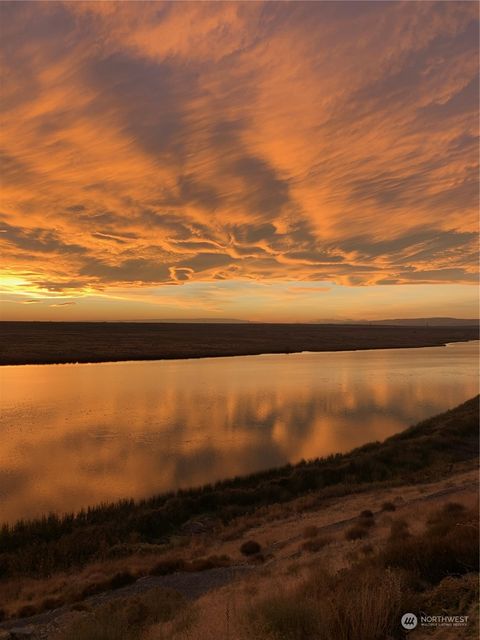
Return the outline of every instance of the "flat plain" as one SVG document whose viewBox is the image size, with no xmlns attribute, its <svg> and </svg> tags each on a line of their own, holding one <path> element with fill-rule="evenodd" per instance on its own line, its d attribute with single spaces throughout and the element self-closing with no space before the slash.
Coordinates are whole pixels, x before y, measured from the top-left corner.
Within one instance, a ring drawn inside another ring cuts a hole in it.
<svg viewBox="0 0 480 640">
<path fill-rule="evenodd" d="M 309 351 L 331 351 L 442 346 L 447 343 L 479 339 L 479 326 L 399 326 L 315 324 L 266 324 L 130 323 L 58 322 L 5 322 L 0 322 L 0 365 L 40 364 L 195 358 Z"/>
</svg>

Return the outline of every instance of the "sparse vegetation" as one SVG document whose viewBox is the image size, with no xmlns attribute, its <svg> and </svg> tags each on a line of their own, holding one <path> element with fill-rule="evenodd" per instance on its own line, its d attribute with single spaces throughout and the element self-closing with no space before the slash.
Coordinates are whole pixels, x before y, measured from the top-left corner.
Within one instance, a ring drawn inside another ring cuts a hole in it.
<svg viewBox="0 0 480 640">
<path fill-rule="evenodd" d="M 89 615 L 80 615 L 58 636 L 58 640 L 139 640 L 145 627 L 160 622 L 165 622 L 178 615 L 185 605 L 185 600 L 181 595 L 172 590 L 158 588 L 134 597 L 118 599 L 97 607 Z"/>
</svg>

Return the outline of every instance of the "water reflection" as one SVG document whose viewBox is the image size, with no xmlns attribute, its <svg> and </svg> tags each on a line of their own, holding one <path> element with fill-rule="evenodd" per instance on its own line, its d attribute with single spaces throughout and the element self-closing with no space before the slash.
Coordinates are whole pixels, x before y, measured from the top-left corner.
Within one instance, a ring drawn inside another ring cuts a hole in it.
<svg viewBox="0 0 480 640">
<path fill-rule="evenodd" d="M 344 451 L 369 441 L 384 438 L 417 421 L 458 404 L 477 393 L 477 343 L 466 343 L 437 348 L 260 356 L 180 361 L 1 367 L 0 519 L 8 521 L 45 512 L 78 509 L 85 505 L 127 497 L 141 497 L 181 486 L 190 486 L 306 458 Z"/>
</svg>

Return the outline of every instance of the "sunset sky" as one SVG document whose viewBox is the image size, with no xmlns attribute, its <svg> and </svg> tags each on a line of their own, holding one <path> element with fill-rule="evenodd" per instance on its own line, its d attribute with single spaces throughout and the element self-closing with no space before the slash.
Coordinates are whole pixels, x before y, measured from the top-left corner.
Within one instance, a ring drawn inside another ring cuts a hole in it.
<svg viewBox="0 0 480 640">
<path fill-rule="evenodd" d="M 301 321 L 433 316 L 477 317 L 478 183 L 478 4 L 474 2 L 218 2 L 0 3 L 2 191 L 0 213 L 2 319 L 47 320 L 123 320 L 183 318 L 234 318 L 267 321 Z"/>
</svg>

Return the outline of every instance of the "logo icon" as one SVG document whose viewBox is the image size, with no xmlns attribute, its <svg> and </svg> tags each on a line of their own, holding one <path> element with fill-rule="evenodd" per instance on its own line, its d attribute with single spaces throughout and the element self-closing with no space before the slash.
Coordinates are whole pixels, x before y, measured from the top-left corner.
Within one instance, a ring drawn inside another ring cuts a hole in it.
<svg viewBox="0 0 480 640">
<path fill-rule="evenodd" d="M 418 623 L 418 620 L 416 615 L 412 613 L 406 613 L 402 616 L 401 620 L 401 624 L 405 630 L 411 630 L 415 629 Z"/>
</svg>

